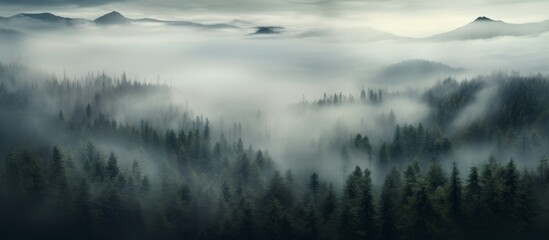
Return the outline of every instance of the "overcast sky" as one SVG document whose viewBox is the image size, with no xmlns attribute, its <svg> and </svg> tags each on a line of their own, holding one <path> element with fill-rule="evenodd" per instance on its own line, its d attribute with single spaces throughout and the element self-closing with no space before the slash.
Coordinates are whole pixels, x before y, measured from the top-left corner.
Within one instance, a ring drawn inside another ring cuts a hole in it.
<svg viewBox="0 0 549 240">
<path fill-rule="evenodd" d="M 299 27 L 328 27 L 332 26 L 347 27 L 362 27 L 369 26 L 382 30 L 400 35 L 417 37 L 430 35 L 461 26 L 482 15 L 512 23 L 522 23 L 549 19 L 549 1 L 545 0 L 463 0 L 459 1 L 437 0 L 283 0 L 0 0 L 0 16 L 8 16 L 23 12 L 50 12 L 65 16 L 74 17 L 95 18 L 109 11 L 116 10 L 129 17 L 153 17 L 165 19 L 198 19 L 208 21 L 225 21 L 233 19 L 258 20 L 274 24 L 287 25 L 293 25 Z"/>
</svg>

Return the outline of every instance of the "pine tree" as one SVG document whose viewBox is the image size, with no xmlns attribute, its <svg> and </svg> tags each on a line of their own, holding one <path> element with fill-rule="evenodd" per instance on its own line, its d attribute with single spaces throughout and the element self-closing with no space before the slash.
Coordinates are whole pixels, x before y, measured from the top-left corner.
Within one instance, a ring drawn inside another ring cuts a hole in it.
<svg viewBox="0 0 549 240">
<path fill-rule="evenodd" d="M 322 205 L 321 214 L 322 212 L 322 217 L 325 222 L 329 220 L 333 215 L 337 207 L 336 198 L 336 194 L 334 190 L 332 185 L 330 184 L 328 187 L 327 192 L 323 200 Z"/>
<path fill-rule="evenodd" d="M 465 195 L 465 198 L 467 202 L 471 205 L 476 205 L 480 203 L 481 199 L 482 188 L 481 188 L 479 175 L 478 172 L 478 168 L 474 166 L 470 168 L 470 172 L 469 176 L 467 180 Z"/>
<path fill-rule="evenodd" d="M 446 182 L 447 184 L 447 179 L 438 160 L 433 160 L 427 173 L 428 186 L 429 192 L 433 192 L 439 187 L 445 186 Z"/>
<path fill-rule="evenodd" d="M 262 174 L 266 174 L 268 173 L 267 164 L 264 156 L 261 150 L 258 150 L 256 154 L 255 163 L 257 167 L 258 167 Z"/>
<path fill-rule="evenodd" d="M 171 129 L 167 131 L 165 135 L 165 146 L 166 152 L 168 155 L 172 155 L 177 154 L 180 144 L 178 141 L 178 139 L 175 132 Z"/>
<path fill-rule="evenodd" d="M 390 156 L 393 161 L 398 161 L 402 160 L 403 156 L 403 142 L 401 129 L 399 125 L 397 125 L 395 129 L 395 132 L 392 145 L 391 146 L 390 152 Z"/>
<path fill-rule="evenodd" d="M 57 188 L 64 189 L 68 186 L 67 185 L 66 173 L 62 155 L 59 149 L 55 146 L 54 145 L 52 152 L 52 159 L 50 173 L 50 180 L 53 185 Z"/>
<path fill-rule="evenodd" d="M 279 172 L 275 172 L 269 183 L 267 188 L 265 197 L 263 197 L 268 205 L 272 199 L 276 200 L 278 205 L 286 208 L 291 206 L 293 202 L 293 198 L 291 190 L 287 184 L 284 181 Z"/>
<path fill-rule="evenodd" d="M 96 230 L 101 238 L 122 237 L 121 231 L 123 226 L 121 225 L 122 221 L 122 212 L 121 210 L 123 205 L 122 200 L 116 188 L 109 182 L 99 197 L 98 204 L 100 214 L 99 229 Z"/>
<path fill-rule="evenodd" d="M 307 212 L 305 216 L 305 222 L 306 233 L 307 239 L 311 240 L 315 240 L 318 239 L 318 227 L 316 214 L 315 210 L 311 208 Z"/>
<path fill-rule="evenodd" d="M 349 200 L 353 204 L 359 199 L 362 182 L 362 177 L 363 175 L 362 171 L 359 166 L 356 166 L 354 171 L 353 172 L 348 178 L 344 187 L 344 198 Z"/>
<path fill-rule="evenodd" d="M 373 201 L 372 186 L 372 182 L 369 169 L 365 169 L 364 173 L 362 178 L 360 203 L 358 211 L 358 216 L 361 227 L 360 226 L 361 236 L 364 239 L 374 239 L 377 235 L 377 231 L 374 220 L 376 217 Z"/>
<path fill-rule="evenodd" d="M 540 160 L 539 164 L 537 169 L 539 174 L 539 181 L 542 186 L 545 186 L 549 181 L 549 168 L 548 159 L 544 159 L 546 158 Z"/>
<path fill-rule="evenodd" d="M 91 233 L 93 220 L 92 217 L 92 213 L 91 198 L 89 190 L 89 186 L 86 180 L 81 180 L 79 185 L 76 191 L 74 202 L 75 209 L 74 210 L 74 216 L 73 218 L 76 222 L 75 226 L 85 239 L 91 239 Z"/>
<path fill-rule="evenodd" d="M 242 154 L 244 151 L 244 146 L 242 141 L 243 140 L 239 138 L 237 143 L 236 150 L 237 154 Z"/>
<path fill-rule="evenodd" d="M 237 182 L 238 186 L 247 187 L 251 186 L 254 182 L 252 181 L 256 179 L 256 174 L 257 174 L 254 168 L 255 166 L 251 164 L 248 157 L 246 153 L 245 152 L 237 163 L 235 171 L 236 177 Z"/>
<path fill-rule="evenodd" d="M 534 176 L 529 172 L 525 170 L 521 177 L 519 184 L 518 198 L 516 206 L 517 210 L 517 217 L 519 221 L 517 225 L 517 231 L 521 233 L 526 234 L 533 230 L 534 223 L 534 219 L 539 213 L 539 209 L 538 203 L 536 200 L 536 195 L 534 186 L 536 181 Z"/>
<path fill-rule="evenodd" d="M 6 191 L 7 189 L 6 195 L 13 197 L 19 195 L 21 190 L 22 190 L 22 181 L 20 171 L 20 167 L 17 160 L 16 160 L 14 155 L 12 152 L 8 152 L 5 159 L 6 171 Z"/>
<path fill-rule="evenodd" d="M 187 172 L 188 171 L 190 166 L 188 152 L 184 144 L 181 144 L 181 145 L 177 153 L 177 165 L 179 169 L 179 171 L 183 172 Z"/>
<path fill-rule="evenodd" d="M 427 186 L 424 182 L 419 182 L 409 203 L 406 207 L 407 209 L 407 217 L 406 230 L 408 235 L 407 239 L 439 239 L 439 235 L 438 231 L 441 218 L 436 211 L 429 197 Z"/>
<path fill-rule="evenodd" d="M 63 160 L 63 156 L 58 148 L 54 146 L 52 152 L 52 161 L 50 167 L 50 181 L 55 199 L 56 208 L 61 209 L 65 211 L 70 208 L 71 197 L 65 168 Z"/>
<path fill-rule="evenodd" d="M 276 198 L 272 198 L 266 206 L 265 230 L 263 239 L 274 240 L 278 240 L 293 239 L 294 235 L 294 229 L 291 222 L 291 219 L 286 210 L 280 202 Z"/>
<path fill-rule="evenodd" d="M 317 174 L 315 173 L 314 173 L 310 176 L 310 180 L 308 186 L 310 193 L 312 196 L 313 200 L 313 204 L 316 206 L 318 202 L 320 187 L 320 182 Z"/>
<path fill-rule="evenodd" d="M 379 153 L 379 161 L 382 166 L 387 166 L 389 161 L 389 158 L 386 145 L 384 142 L 380 148 Z"/>
<path fill-rule="evenodd" d="M 415 184 L 417 183 L 417 177 L 416 172 L 411 164 L 409 164 L 404 174 L 405 182 L 404 180 L 403 199 L 403 203 L 404 205 L 408 202 L 409 198 L 413 196 Z"/>
<path fill-rule="evenodd" d="M 396 200 L 399 199 L 400 181 L 400 175 L 398 171 L 393 167 L 390 173 L 387 175 L 383 185 L 379 202 L 379 216 L 378 220 L 379 228 L 379 238 L 385 240 L 394 240 L 399 239 L 399 231 L 398 227 L 399 223 L 399 202 Z"/>
<path fill-rule="evenodd" d="M 519 174 L 514 163 L 513 159 L 510 159 L 509 163 L 505 167 L 503 175 L 503 181 L 504 185 L 501 197 L 502 199 L 502 206 L 505 211 L 503 211 L 505 217 L 508 223 L 515 222 L 516 212 L 517 211 L 516 206 L 518 198 L 518 194 Z"/>
<path fill-rule="evenodd" d="M 253 213 L 251 206 L 243 199 L 242 198 L 238 205 L 239 210 L 241 216 L 239 220 L 239 226 L 237 227 L 238 231 L 238 239 L 246 240 L 250 240 L 255 239 L 255 232 L 254 228 L 255 228 Z"/>
<path fill-rule="evenodd" d="M 447 200 L 449 204 L 450 209 L 449 210 L 451 217 L 458 221 L 461 216 L 461 212 L 462 210 L 461 206 L 462 198 L 462 185 L 461 180 L 459 176 L 459 171 L 457 167 L 455 160 L 452 166 L 452 171 L 450 180 L 448 185 L 448 189 L 447 194 L 448 192 Z"/>
<path fill-rule="evenodd" d="M 494 157 L 490 156 L 489 162 L 485 164 L 482 171 L 481 178 L 482 198 L 483 208 L 487 217 L 485 225 L 492 225 L 500 220 L 500 216 L 504 210 L 502 207 L 501 196 L 500 192 L 502 188 L 498 175 L 500 171 L 500 166 L 496 162 Z"/>
<path fill-rule="evenodd" d="M 483 189 L 482 189 L 477 167 L 471 167 L 467 182 L 465 189 L 465 196 L 464 200 L 467 213 L 469 227 L 469 231 L 473 232 L 476 236 L 480 230 L 480 227 L 482 223 L 483 215 L 482 217 L 483 203 L 483 197 L 482 195 Z"/>
<path fill-rule="evenodd" d="M 147 194 L 150 190 L 150 184 L 148 176 L 144 176 L 141 182 L 140 193 L 143 194 Z"/>
<path fill-rule="evenodd" d="M 109 156 L 106 169 L 107 177 L 111 180 L 115 179 L 118 175 L 119 173 L 119 169 L 117 163 L 117 157 L 113 154 L 115 153 L 111 151 L 110 155 Z"/>
<path fill-rule="evenodd" d="M 339 233 L 343 239 L 356 239 L 360 238 L 362 228 L 359 214 L 362 195 L 363 180 L 363 173 L 360 167 L 356 166 L 355 169 L 348 178 L 345 184 L 343 191 L 343 195 L 341 201 L 339 212 Z"/>
<path fill-rule="evenodd" d="M 338 231 L 340 239 L 349 240 L 360 239 L 359 229 L 360 229 L 359 223 L 357 217 L 357 210 L 348 199 L 344 199 L 341 203 L 339 211 L 339 218 Z"/>
</svg>

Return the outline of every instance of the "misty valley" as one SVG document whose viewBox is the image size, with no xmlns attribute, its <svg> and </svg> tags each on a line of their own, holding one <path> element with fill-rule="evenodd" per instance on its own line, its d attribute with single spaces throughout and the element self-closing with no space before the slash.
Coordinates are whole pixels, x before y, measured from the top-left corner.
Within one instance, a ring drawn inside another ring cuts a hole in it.
<svg viewBox="0 0 549 240">
<path fill-rule="evenodd" d="M 236 10 L 221 4 L 191 0 L 186 6 L 164 0 L 155 7 L 145 0 L 130 3 L 122 1 L 56 1 L 16 3 L 0 0 L 0 13 L 10 17 L 0 17 L 0 231 L 4 239 L 328 239 L 407 240 L 450 239 L 545 239 L 549 234 L 549 22 L 533 17 L 512 24 L 480 15 L 453 29 L 440 22 L 425 27 L 444 30 L 411 38 L 352 23 L 356 19 L 366 22 L 373 21 L 345 4 L 310 1 L 273 4 L 261 1 L 250 7 Z M 367 3 L 368 13 L 406 15 L 405 11 L 392 13 L 402 1 L 394 0 L 389 11 L 382 2 Z M 170 8 L 190 10 L 186 18 L 169 16 Z M 115 10 L 102 15 L 96 13 L 127 4 L 129 17 Z M 68 14 L 69 18 L 39 10 L 51 8 Z M 328 9 L 337 9 L 354 16 L 353 21 Z M 500 14 L 508 17 L 508 8 L 497 8 Z M 29 7 L 33 13 L 12 13 Z M 307 10 L 309 6 L 322 7 L 323 11 Z"/>
<path fill-rule="evenodd" d="M 54 76 L 36 73 L 23 66 L 2 64 L 0 71 L 2 82 L 0 89 L 2 129 L 0 141 L 3 147 L 2 181 L 3 195 L 4 229 L 17 237 L 17 231 L 32 228 L 33 234 L 45 236 L 104 238 L 130 238 L 295 239 L 316 238 L 371 239 L 416 238 L 418 234 L 448 238 L 499 236 L 540 236 L 546 231 L 547 211 L 544 204 L 548 197 L 549 171 L 545 154 L 549 133 L 548 78 L 542 75 L 530 76 L 499 74 L 484 76 L 461 82 L 449 78 L 424 91 L 391 92 L 384 90 L 361 90 L 359 95 L 326 94 L 317 101 L 295 103 L 300 112 L 321 112 L 327 109 L 359 105 L 374 107 L 398 98 L 424 102 L 432 109 L 419 125 L 397 123 L 398 116 L 391 111 L 372 117 L 378 132 L 354 132 L 336 125 L 331 133 L 318 139 L 312 144 L 303 143 L 292 158 L 303 166 L 287 167 L 271 157 L 266 149 L 258 149 L 245 140 L 256 131 L 238 123 L 215 122 L 169 101 L 170 86 L 139 83 L 127 78 L 92 74 L 76 80 L 58 79 Z M 471 109 L 485 89 L 496 88 L 484 109 Z M 462 111 L 476 111 L 478 116 L 464 120 L 459 116 Z M 330 179 L 316 173 L 317 168 L 330 168 Z M 318 167 L 323 155 L 331 155 L 330 159 Z"/>
</svg>

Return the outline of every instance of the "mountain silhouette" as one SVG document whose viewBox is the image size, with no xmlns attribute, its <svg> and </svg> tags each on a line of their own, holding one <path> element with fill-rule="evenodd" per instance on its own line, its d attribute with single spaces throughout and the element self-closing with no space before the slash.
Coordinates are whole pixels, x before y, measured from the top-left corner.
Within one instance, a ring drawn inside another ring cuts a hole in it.
<svg viewBox="0 0 549 240">
<path fill-rule="evenodd" d="M 68 18 L 55 15 L 51 13 L 22 13 L 9 17 L 0 17 L 0 28 L 30 31 L 47 30 L 77 26 L 83 24 L 93 24 L 101 26 L 118 25 L 124 25 L 134 23 L 155 23 L 178 27 L 190 27 L 204 29 L 238 28 L 239 27 L 229 24 L 223 23 L 209 24 L 205 24 L 188 21 L 168 21 L 151 18 L 131 19 L 126 17 L 119 12 L 113 11 L 99 17 L 93 21 L 80 18 Z"/>
<path fill-rule="evenodd" d="M 80 23 L 86 22 L 88 20 L 73 18 L 68 18 L 55 15 L 50 13 L 45 12 L 43 13 L 20 13 L 16 15 L 6 18 L 0 18 L 0 22 L 7 24 L 19 24 L 23 23 L 31 25 L 34 24 L 38 24 L 62 27 L 63 26 L 71 26 Z"/>
<path fill-rule="evenodd" d="M 446 77 L 464 72 L 464 69 L 452 67 L 443 63 L 420 59 L 412 59 L 391 64 L 384 67 L 379 70 L 375 77 L 375 80 L 387 84 L 396 84 L 413 81 L 416 83 L 423 81 L 430 81 L 432 80 Z"/>
<path fill-rule="evenodd" d="M 498 20 L 493 20 L 484 16 L 482 16 L 477 18 L 472 22 L 466 25 L 451 31 L 435 35 L 427 39 L 436 40 L 464 40 L 483 39 L 487 39 L 505 36 L 518 36 L 537 35 L 549 31 L 549 20 L 535 23 L 515 24 L 508 23 Z"/>
<path fill-rule="evenodd" d="M 94 20 L 95 24 L 106 25 L 110 25 L 127 24 L 131 23 L 131 20 L 125 17 L 120 13 L 116 11 L 112 11 L 112 12 L 106 14 Z"/>
<path fill-rule="evenodd" d="M 281 33 L 282 27 L 274 26 L 261 26 L 256 28 L 258 29 L 253 33 L 251 34 L 256 35 L 273 34 L 277 34 Z"/>
<path fill-rule="evenodd" d="M 473 40 L 476 39 L 487 39 L 505 36 L 535 36 L 549 31 L 549 20 L 541 22 L 518 24 L 513 24 L 498 20 L 494 20 L 485 16 L 480 16 L 469 23 L 456 29 L 429 37 L 416 39 L 401 37 L 385 32 L 371 28 L 363 28 L 359 30 L 339 29 L 315 29 L 303 31 L 295 37 L 328 37 L 339 36 L 344 37 L 348 35 L 351 39 L 356 40 L 373 41 L 391 39 L 395 40 L 422 41 L 426 40 L 443 41 Z M 162 20 L 151 18 L 131 19 L 126 17 L 119 12 L 112 11 L 92 21 L 87 19 L 62 17 L 48 12 L 38 13 L 22 13 L 8 17 L 0 17 L 0 28 L 7 29 L 11 29 L 22 32 L 52 30 L 68 27 L 77 27 L 81 25 L 85 25 L 94 24 L 99 26 L 120 25 L 147 23 L 154 23 L 160 25 L 179 27 L 189 27 L 201 29 L 208 29 L 249 28 L 253 23 L 237 20 L 232 22 L 237 25 L 244 25 L 239 27 L 229 23 L 206 24 L 188 21 L 176 21 Z M 271 35 L 283 33 L 288 33 L 288 30 L 278 26 L 257 26 L 251 35 Z"/>
<path fill-rule="evenodd" d="M 474 22 L 481 21 L 495 21 L 489 18 L 484 16 L 481 16 L 479 17 L 478 18 L 474 20 Z"/>
</svg>

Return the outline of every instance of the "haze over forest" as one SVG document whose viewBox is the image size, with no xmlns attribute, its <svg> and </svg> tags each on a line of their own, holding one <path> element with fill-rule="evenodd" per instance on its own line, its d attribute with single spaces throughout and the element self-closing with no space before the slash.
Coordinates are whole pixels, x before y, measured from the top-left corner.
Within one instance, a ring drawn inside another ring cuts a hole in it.
<svg viewBox="0 0 549 240">
<path fill-rule="evenodd" d="M 0 230 L 10 239 L 314 239 L 543 239 L 549 232 L 549 29 L 548 1 L 466 1 L 451 3 L 430 0 L 346 1 L 191 0 L 187 1 L 111 0 L 0 0 Z"/>
</svg>

